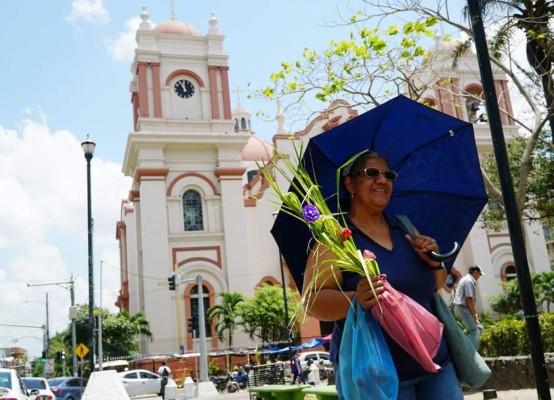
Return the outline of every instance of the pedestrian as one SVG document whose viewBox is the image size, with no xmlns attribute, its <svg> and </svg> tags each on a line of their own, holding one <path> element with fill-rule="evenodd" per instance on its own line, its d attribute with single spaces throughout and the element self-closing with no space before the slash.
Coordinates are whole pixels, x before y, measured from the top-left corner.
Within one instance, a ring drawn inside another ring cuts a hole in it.
<svg viewBox="0 0 554 400">
<path fill-rule="evenodd" d="M 167 366 L 165 361 L 164 360 L 158 370 L 158 373 L 161 377 L 161 386 L 159 396 L 161 396 L 163 400 L 164 398 L 165 400 L 165 388 L 168 382 L 168 380 L 171 374 L 171 369 Z"/>
<path fill-rule="evenodd" d="M 349 194 L 349 204 L 345 204 L 343 210 L 348 212 L 344 216 L 348 228 L 359 251 L 368 250 L 375 254 L 381 271 L 393 287 L 411 298 L 433 314 L 432 301 L 434 292 L 443 286 L 446 280 L 447 272 L 443 264 L 431 260 L 426 253 L 430 251 L 440 252 L 435 239 L 417 232 L 414 239 L 407 233 L 401 220 L 384 212 L 391 199 L 394 182 L 399 175 L 390 168 L 385 157 L 375 152 L 365 152 L 343 170 L 343 183 Z M 382 278 L 378 276 L 372 277 L 373 291 L 367 279 L 353 272 L 335 267 L 335 254 L 329 249 L 315 243 L 311 250 L 304 278 L 304 288 L 315 288 L 313 293 L 304 292 L 303 296 L 310 296 L 310 302 L 307 306 L 308 313 L 322 321 L 335 321 L 331 344 L 331 357 L 335 370 L 335 378 L 340 400 L 344 400 L 341 388 L 339 369 L 340 360 L 339 353 L 346 318 L 352 301 L 356 301 L 363 309 L 368 310 L 377 303 L 377 299 L 384 291 Z M 435 373 L 428 372 L 385 332 L 385 338 L 389 347 L 399 381 L 398 400 L 463 400 L 463 395 L 443 336 L 433 362 L 442 367 Z M 420 170 L 420 174 L 433 174 L 433 171 Z M 309 285 L 313 279 L 315 284 Z"/>
<path fill-rule="evenodd" d="M 319 374 L 319 369 L 312 359 L 307 361 L 309 371 L 308 374 L 308 383 L 313 386 L 315 386 L 320 383 Z"/>
<path fill-rule="evenodd" d="M 306 382 L 303 371 L 301 363 L 299 357 L 300 352 L 299 350 L 295 350 L 293 357 L 291 361 L 291 371 L 293 375 L 292 381 L 291 384 L 295 384 L 297 379 L 300 378 L 302 384 L 306 384 Z"/>
<path fill-rule="evenodd" d="M 479 321 L 477 312 L 475 308 L 477 301 L 476 293 L 477 295 L 477 282 L 481 276 L 485 275 L 477 264 L 469 267 L 467 276 L 466 275 L 458 282 L 453 302 L 454 306 L 454 313 L 463 323 L 467 329 L 469 338 L 477 351 L 479 347 L 480 337 L 483 330 L 483 327 Z"/>
</svg>

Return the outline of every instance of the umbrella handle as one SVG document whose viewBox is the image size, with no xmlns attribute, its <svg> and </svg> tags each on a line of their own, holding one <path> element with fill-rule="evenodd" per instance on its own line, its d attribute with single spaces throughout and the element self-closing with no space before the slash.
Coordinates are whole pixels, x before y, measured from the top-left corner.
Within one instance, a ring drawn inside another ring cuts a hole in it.
<svg viewBox="0 0 554 400">
<path fill-rule="evenodd" d="M 458 254 L 461 248 L 458 242 L 453 242 L 453 246 L 452 248 L 448 253 L 442 254 L 437 253 L 433 251 L 430 251 L 426 253 L 427 255 L 431 260 L 439 262 L 443 262 L 451 260 L 455 258 Z"/>
</svg>

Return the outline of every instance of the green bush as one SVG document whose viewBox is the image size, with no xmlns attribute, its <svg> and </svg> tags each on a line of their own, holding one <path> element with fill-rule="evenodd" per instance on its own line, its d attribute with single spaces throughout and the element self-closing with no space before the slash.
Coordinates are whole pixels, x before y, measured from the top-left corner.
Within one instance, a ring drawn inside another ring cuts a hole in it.
<svg viewBox="0 0 554 400">
<path fill-rule="evenodd" d="M 554 311 L 549 313 L 544 313 L 539 316 L 539 322 L 541 333 L 542 340 L 543 344 L 543 351 L 549 353 L 554 352 Z"/>
<path fill-rule="evenodd" d="M 217 376 L 222 374 L 223 373 L 216 362 L 214 361 L 210 361 L 208 365 L 208 372 L 209 376 Z"/>
<path fill-rule="evenodd" d="M 525 321 L 521 319 L 516 319 L 513 315 L 506 318 L 495 323 L 485 328 L 481 337 L 479 352 L 486 357 L 512 356 L 527 355 L 530 353 L 528 336 Z M 551 333 L 554 332 L 554 313 L 544 313 L 539 316 L 539 323 L 543 344 L 543 348 L 544 352 L 554 352 L 554 335 Z"/>
<path fill-rule="evenodd" d="M 527 354 L 528 350 L 523 349 L 527 337 L 525 329 L 524 321 L 515 319 L 504 319 L 491 326 L 484 330 L 481 338 L 479 350 L 481 354 L 486 357 L 513 356 Z"/>
</svg>

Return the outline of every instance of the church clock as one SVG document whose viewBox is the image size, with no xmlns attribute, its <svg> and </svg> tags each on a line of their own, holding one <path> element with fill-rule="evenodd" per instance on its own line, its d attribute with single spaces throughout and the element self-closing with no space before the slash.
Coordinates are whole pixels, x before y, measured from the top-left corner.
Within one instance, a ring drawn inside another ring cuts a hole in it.
<svg viewBox="0 0 554 400">
<path fill-rule="evenodd" d="M 195 87 L 191 81 L 185 79 L 181 79 L 176 82 L 174 86 L 174 90 L 177 95 L 178 96 L 182 98 L 189 98 L 193 96 L 195 92 Z"/>
</svg>

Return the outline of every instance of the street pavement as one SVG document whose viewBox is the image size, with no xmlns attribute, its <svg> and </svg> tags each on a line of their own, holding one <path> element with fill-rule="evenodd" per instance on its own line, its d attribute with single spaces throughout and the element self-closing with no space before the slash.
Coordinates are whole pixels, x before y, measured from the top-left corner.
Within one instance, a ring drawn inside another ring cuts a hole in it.
<svg viewBox="0 0 554 400">
<path fill-rule="evenodd" d="M 498 400 L 537 400 L 538 397 L 536 389 L 521 389 L 517 390 L 496 391 Z M 235 393 L 223 393 L 206 397 L 195 398 L 193 399 L 206 400 L 250 400 L 250 395 L 248 391 L 242 390 Z M 469 393 L 464 393 L 464 400 L 484 400 L 484 394 L 481 390 Z M 180 390 L 177 398 L 180 400 L 184 399 L 184 393 Z M 142 399 L 156 399 L 161 400 L 161 397 L 152 396 L 154 397 L 142 397 Z M 551 389 L 551 398 L 554 399 L 554 389 Z"/>
</svg>

